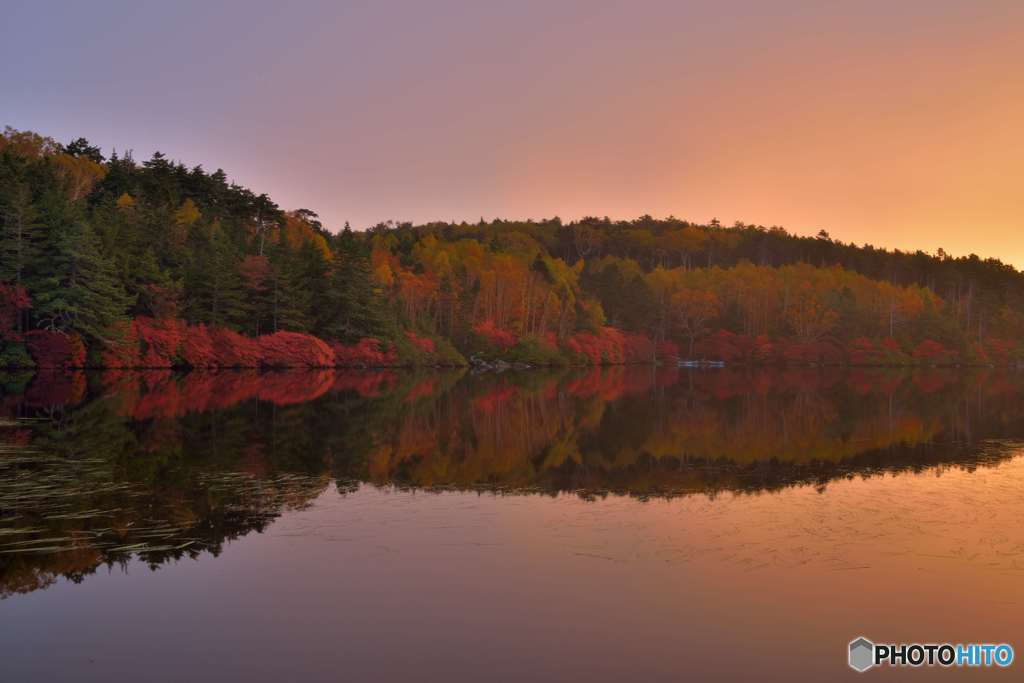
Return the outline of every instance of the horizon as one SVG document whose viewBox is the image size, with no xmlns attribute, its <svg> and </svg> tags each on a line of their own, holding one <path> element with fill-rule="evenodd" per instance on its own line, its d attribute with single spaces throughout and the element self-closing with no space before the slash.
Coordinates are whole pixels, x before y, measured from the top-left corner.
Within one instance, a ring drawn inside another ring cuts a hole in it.
<svg viewBox="0 0 1024 683">
<path fill-rule="evenodd" d="M 108 151 L 132 149 L 141 160 L 157 150 L 207 169 L 226 168 L 235 182 L 267 193 L 284 208 L 311 208 L 335 231 L 347 221 L 360 229 L 390 220 L 404 222 L 513 220 L 556 215 L 567 221 L 590 215 L 625 220 L 644 215 L 781 226 L 794 235 L 813 236 L 823 229 L 844 243 L 995 259 L 1024 268 L 1019 160 L 1024 148 L 1013 123 L 1024 118 L 1024 89 L 1014 67 L 1024 62 L 1024 46 L 1011 38 L 1024 13 L 1017 3 L 912 3 L 893 9 L 874 2 L 843 8 L 792 2 L 766 10 L 744 1 L 729 5 L 648 3 L 641 9 L 580 3 L 486 7 L 450 2 L 425 8 L 404 2 L 370 7 L 306 4 L 297 12 L 268 3 L 240 5 L 152 7 L 111 4 L 52 12 L 40 3 L 14 3 L 0 32 L 0 68 L 7 86 L 3 122 L 65 141 L 81 136 Z M 52 39 L 41 43 L 21 28 L 44 20 Z M 390 20 L 396 8 L 406 19 Z"/>
</svg>

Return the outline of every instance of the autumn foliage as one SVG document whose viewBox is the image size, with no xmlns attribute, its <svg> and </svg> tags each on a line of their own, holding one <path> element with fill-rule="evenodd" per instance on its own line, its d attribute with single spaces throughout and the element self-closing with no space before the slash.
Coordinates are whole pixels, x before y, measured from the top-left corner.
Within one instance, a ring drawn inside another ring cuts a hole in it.
<svg viewBox="0 0 1024 683">
<path fill-rule="evenodd" d="M 334 352 L 327 343 L 313 336 L 294 332 L 277 332 L 259 337 L 262 364 L 269 367 L 299 367 L 316 368 L 331 367 L 335 365 Z"/>
<path fill-rule="evenodd" d="M 32 358 L 38 367 L 44 369 L 62 369 L 83 368 L 86 363 L 86 348 L 81 338 L 76 335 L 46 330 L 31 330 L 24 335 L 25 344 Z"/>
</svg>

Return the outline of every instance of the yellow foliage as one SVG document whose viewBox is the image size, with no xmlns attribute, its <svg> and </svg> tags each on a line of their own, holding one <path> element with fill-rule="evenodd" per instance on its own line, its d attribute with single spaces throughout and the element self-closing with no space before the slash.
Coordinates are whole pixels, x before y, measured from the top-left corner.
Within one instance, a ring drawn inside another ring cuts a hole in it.
<svg viewBox="0 0 1024 683">
<path fill-rule="evenodd" d="M 201 213 L 191 198 L 184 201 L 174 215 L 174 220 L 177 226 L 188 227 L 194 224 L 201 217 Z"/>
<path fill-rule="evenodd" d="M 116 201 L 116 205 L 119 210 L 130 210 L 135 208 L 136 203 L 134 198 L 126 192 L 121 194 Z"/>
</svg>

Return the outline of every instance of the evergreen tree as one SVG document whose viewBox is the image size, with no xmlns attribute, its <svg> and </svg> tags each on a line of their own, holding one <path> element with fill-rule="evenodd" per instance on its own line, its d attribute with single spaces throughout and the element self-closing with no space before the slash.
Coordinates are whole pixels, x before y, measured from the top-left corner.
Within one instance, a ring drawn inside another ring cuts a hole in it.
<svg viewBox="0 0 1024 683">
<path fill-rule="evenodd" d="M 22 285 L 29 266 L 37 260 L 39 255 L 39 246 L 43 236 L 43 226 L 39 219 L 38 212 L 33 204 L 30 190 L 27 184 L 11 180 L 0 185 L 0 280 Z"/>
<path fill-rule="evenodd" d="M 239 259 L 233 246 L 221 229 L 214 229 L 205 249 L 199 249 L 193 252 L 193 258 L 187 270 L 184 285 L 186 317 L 189 321 L 228 326 L 243 330 L 247 315 L 243 284 L 239 272 Z"/>
<path fill-rule="evenodd" d="M 346 224 L 346 228 L 337 240 L 338 248 L 330 273 L 329 287 L 325 296 L 323 309 L 325 313 L 323 332 L 327 337 L 353 343 L 360 338 L 380 335 L 384 327 L 383 315 L 384 306 L 374 287 L 370 262 L 365 252 L 357 242 Z"/>
<path fill-rule="evenodd" d="M 77 223 L 55 233 L 47 251 L 52 255 L 51 273 L 42 279 L 34 295 L 34 312 L 38 320 L 49 329 L 77 332 L 90 341 L 108 343 L 117 338 L 118 324 L 126 320 L 126 312 L 134 301 L 124 290 L 112 261 L 102 254 L 100 240 L 90 225 Z"/>
</svg>

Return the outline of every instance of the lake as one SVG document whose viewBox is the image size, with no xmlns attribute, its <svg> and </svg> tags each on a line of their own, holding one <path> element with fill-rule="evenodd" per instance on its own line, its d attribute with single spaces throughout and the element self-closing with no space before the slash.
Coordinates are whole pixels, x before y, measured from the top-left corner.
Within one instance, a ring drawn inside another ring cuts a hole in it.
<svg viewBox="0 0 1024 683">
<path fill-rule="evenodd" d="M 857 679 L 847 664 L 847 644 L 861 634 L 877 642 L 1005 642 L 1020 647 L 1024 594 L 1024 374 L 1004 370 L 756 369 L 690 370 L 612 367 L 474 374 L 466 372 L 120 373 L 0 376 L 0 679 L 12 681 L 387 680 L 614 681 Z M 867 677 L 1014 680 L 1018 663 L 1007 669 L 872 670 Z"/>
</svg>

